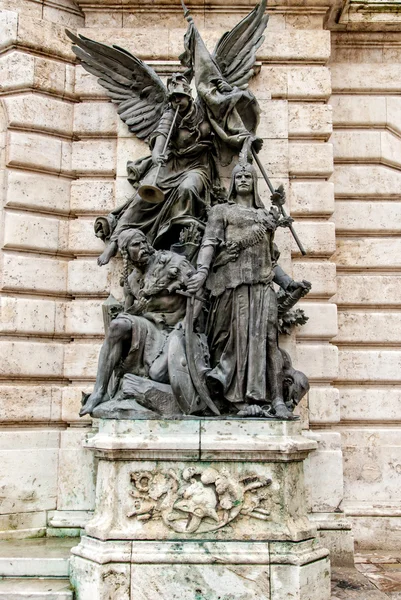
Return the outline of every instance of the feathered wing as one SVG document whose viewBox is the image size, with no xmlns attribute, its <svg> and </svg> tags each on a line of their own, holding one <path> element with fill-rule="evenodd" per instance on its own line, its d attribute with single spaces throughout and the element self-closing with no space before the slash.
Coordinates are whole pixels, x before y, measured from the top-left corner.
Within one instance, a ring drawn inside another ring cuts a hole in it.
<svg viewBox="0 0 401 600">
<path fill-rule="evenodd" d="M 154 70 L 129 52 L 117 46 L 110 47 L 80 35 L 76 36 L 67 30 L 67 35 L 74 43 L 73 50 L 84 68 L 92 74 L 98 77 L 99 84 L 106 89 L 108 95 L 118 106 L 117 111 L 120 117 L 138 138 L 146 141 L 150 135 L 154 131 L 167 103 L 167 89 Z"/>
<path fill-rule="evenodd" d="M 247 88 L 249 79 L 253 76 L 256 59 L 256 52 L 264 40 L 264 33 L 269 17 L 265 14 L 266 6 L 266 0 L 261 0 L 261 3 L 256 6 L 251 13 L 247 16 L 229 32 L 225 33 L 218 42 L 214 52 L 213 57 L 220 69 L 225 80 L 231 85 L 243 89 Z"/>
</svg>

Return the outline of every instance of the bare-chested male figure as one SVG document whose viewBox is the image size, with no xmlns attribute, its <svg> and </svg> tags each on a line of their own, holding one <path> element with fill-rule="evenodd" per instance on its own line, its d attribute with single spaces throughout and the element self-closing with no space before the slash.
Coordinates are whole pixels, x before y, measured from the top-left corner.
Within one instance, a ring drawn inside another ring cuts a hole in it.
<svg viewBox="0 0 401 600">
<path fill-rule="evenodd" d="M 165 383 L 168 379 L 167 354 L 170 334 L 185 315 L 186 298 L 174 292 L 186 285 L 194 270 L 190 263 L 182 256 L 169 251 L 155 251 L 141 231 L 134 229 L 122 231 L 118 239 L 118 246 L 124 261 L 124 291 L 125 301 L 124 312 L 120 313 L 111 323 L 100 353 L 95 387 L 80 411 L 80 415 L 90 414 L 97 405 L 110 399 L 108 389 L 112 374 L 118 367 L 118 376 L 122 377 L 126 373 L 131 373 Z"/>
</svg>

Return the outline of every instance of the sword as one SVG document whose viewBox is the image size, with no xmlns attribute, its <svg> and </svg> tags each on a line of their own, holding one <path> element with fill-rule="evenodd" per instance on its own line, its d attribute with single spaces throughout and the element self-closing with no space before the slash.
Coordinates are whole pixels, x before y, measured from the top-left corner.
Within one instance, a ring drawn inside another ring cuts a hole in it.
<svg viewBox="0 0 401 600">
<path fill-rule="evenodd" d="M 204 303 L 205 298 L 179 290 L 176 292 L 187 298 L 187 304 L 185 320 L 185 340 L 186 354 L 189 373 L 196 391 L 201 399 L 215 415 L 220 415 L 220 412 L 210 396 L 205 382 L 198 371 L 195 359 L 194 344 L 195 338 L 193 328 L 195 299 Z"/>
</svg>

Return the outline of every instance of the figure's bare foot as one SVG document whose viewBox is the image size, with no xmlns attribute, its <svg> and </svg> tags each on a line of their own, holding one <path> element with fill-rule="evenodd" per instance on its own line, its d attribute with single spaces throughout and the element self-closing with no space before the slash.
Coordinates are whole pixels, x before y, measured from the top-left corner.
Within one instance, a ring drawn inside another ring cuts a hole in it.
<svg viewBox="0 0 401 600">
<path fill-rule="evenodd" d="M 107 393 L 106 395 L 100 392 L 95 392 L 89 395 L 81 409 L 79 413 L 81 417 L 87 414 L 91 414 L 96 406 L 101 403 L 105 402 L 108 398 Z"/>
<path fill-rule="evenodd" d="M 273 401 L 273 407 L 275 412 L 275 416 L 277 419 L 292 420 L 296 420 L 297 418 L 287 407 L 283 400 L 279 398 Z"/>
<path fill-rule="evenodd" d="M 117 251 L 117 247 L 116 243 L 113 242 L 108 245 L 103 252 L 98 258 L 96 263 L 100 266 L 107 264 L 110 260 L 115 255 Z"/>
</svg>

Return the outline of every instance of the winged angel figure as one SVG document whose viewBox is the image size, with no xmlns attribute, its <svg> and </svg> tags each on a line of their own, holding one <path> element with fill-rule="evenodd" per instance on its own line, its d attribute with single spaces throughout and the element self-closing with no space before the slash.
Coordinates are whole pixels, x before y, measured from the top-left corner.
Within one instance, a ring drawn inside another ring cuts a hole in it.
<svg viewBox="0 0 401 600">
<path fill-rule="evenodd" d="M 117 239 L 123 230 L 135 228 L 140 229 L 155 248 L 167 249 L 178 240 L 181 229 L 194 222 L 200 225 L 206 220 L 208 207 L 214 202 L 216 193 L 220 188 L 219 165 L 228 164 L 240 150 L 247 139 L 256 151 L 260 150 L 262 142 L 256 135 L 259 118 L 258 103 L 248 87 L 249 79 L 253 76 L 257 49 L 261 45 L 268 18 L 265 14 L 266 0 L 262 0 L 260 4 L 234 28 L 221 37 L 212 55 L 207 49 L 187 8 L 183 5 L 188 27 L 184 40 L 185 50 L 180 59 L 185 73 L 174 73 L 167 81 L 167 87 L 151 67 L 129 52 L 117 46 L 110 47 L 101 43 L 67 32 L 74 44 L 73 50 L 86 70 L 97 77 L 100 84 L 117 106 L 117 112 L 132 133 L 149 145 L 151 154 L 127 165 L 128 178 L 135 188 L 133 196 L 124 204 L 105 217 L 97 217 L 95 224 L 95 234 L 106 242 L 106 247 L 97 262 L 104 266 L 118 251 Z M 141 186 L 154 184 L 156 177 L 162 200 L 154 203 L 141 197 Z M 198 98 L 191 97 L 191 80 L 195 83 Z"/>
</svg>

